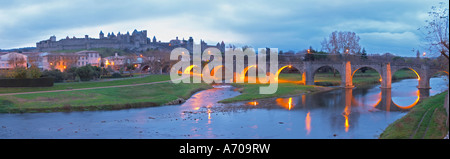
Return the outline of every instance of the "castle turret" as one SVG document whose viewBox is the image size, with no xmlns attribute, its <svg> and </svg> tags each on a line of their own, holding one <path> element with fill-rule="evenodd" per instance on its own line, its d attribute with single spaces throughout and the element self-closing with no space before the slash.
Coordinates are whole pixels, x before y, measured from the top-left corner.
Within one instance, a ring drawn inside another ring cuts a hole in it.
<svg viewBox="0 0 450 159">
<path fill-rule="evenodd" d="M 54 35 L 50 37 L 50 41 L 55 42 L 56 40 L 56 36 Z"/>
<path fill-rule="evenodd" d="M 154 42 L 152 43 L 156 43 L 157 41 L 155 36 L 154 36 L 152 41 Z"/>
<path fill-rule="evenodd" d="M 104 37 L 104 33 L 101 31 L 100 30 L 99 37 L 101 39 L 105 38 Z"/>
</svg>

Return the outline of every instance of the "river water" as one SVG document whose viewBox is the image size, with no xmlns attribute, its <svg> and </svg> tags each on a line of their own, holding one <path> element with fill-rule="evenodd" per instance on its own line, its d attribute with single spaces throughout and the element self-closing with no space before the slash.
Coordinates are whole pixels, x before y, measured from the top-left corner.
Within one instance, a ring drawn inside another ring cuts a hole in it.
<svg viewBox="0 0 450 159">
<path fill-rule="evenodd" d="M 408 79 L 393 83 L 391 90 L 383 91 L 376 85 L 351 89 L 337 89 L 330 91 L 311 94 L 279 98 L 274 98 L 228 104 L 216 103 L 220 100 L 240 95 L 233 87 L 225 85 L 219 85 L 212 89 L 202 91 L 197 93 L 184 103 L 180 105 L 109 111 L 101 111 L 42 113 L 0 114 L 0 138 L 27 139 L 53 139 L 57 138 L 70 139 L 85 138 L 116 139 L 121 138 L 142 139 L 192 139 L 216 138 L 223 139 L 283 139 L 287 138 L 302 139 L 374 139 L 391 123 L 405 115 L 420 99 L 419 93 L 416 86 L 419 82 L 415 79 Z M 448 80 L 443 78 L 432 78 L 430 96 L 443 92 L 447 88 Z"/>
</svg>

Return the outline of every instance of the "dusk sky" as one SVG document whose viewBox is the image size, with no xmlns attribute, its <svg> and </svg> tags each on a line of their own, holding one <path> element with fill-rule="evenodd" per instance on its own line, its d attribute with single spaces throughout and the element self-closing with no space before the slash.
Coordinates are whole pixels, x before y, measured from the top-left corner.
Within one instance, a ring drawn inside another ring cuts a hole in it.
<svg viewBox="0 0 450 159">
<path fill-rule="evenodd" d="M 131 32 L 135 29 L 140 30 L 147 30 L 149 39 L 154 36 L 161 41 L 168 41 L 176 37 L 188 39 L 191 35 L 198 44 L 201 38 L 211 45 L 223 41 L 227 44 L 233 44 L 237 46 L 248 45 L 256 48 L 265 47 L 278 48 L 284 51 L 294 50 L 295 52 L 306 49 L 311 45 L 314 49 L 321 50 L 320 42 L 333 31 L 352 31 L 361 37 L 360 44 L 370 53 L 391 53 L 404 56 L 416 56 L 411 50 L 415 48 L 427 52 L 423 38 L 424 34 L 416 29 L 424 25 L 432 6 L 438 6 L 442 1 L 448 4 L 448 0 L 333 0 L 271 1 L 235 0 L 223 1 L 191 0 L 187 1 L 175 0 L 168 1 L 134 0 L 73 0 L 69 1 L 53 0 L 20 0 L 18 1 L 0 1 L 0 49 L 6 49 L 24 47 L 35 47 L 37 42 L 55 35 L 57 40 L 67 37 L 83 37 L 87 35 L 96 39 L 101 29 L 106 35 L 108 32 L 121 33 Z"/>
</svg>

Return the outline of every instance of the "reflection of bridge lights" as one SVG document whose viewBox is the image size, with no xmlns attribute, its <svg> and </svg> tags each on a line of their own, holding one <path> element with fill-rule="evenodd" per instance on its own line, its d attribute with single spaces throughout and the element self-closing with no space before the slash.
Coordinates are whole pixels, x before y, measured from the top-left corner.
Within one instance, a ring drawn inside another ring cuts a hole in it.
<svg viewBox="0 0 450 159">
<path fill-rule="evenodd" d="M 211 119 L 211 111 L 212 110 L 208 109 L 208 119 Z"/>
<path fill-rule="evenodd" d="M 348 132 L 350 124 L 349 126 L 349 116 L 351 112 L 350 107 L 351 109 L 351 105 L 346 105 L 344 112 L 342 114 L 345 118 L 345 132 Z"/>
<path fill-rule="evenodd" d="M 256 101 L 251 101 L 253 102 L 248 102 L 248 104 L 255 106 L 257 106 L 259 103 Z"/>
<path fill-rule="evenodd" d="M 291 110 L 292 106 L 292 98 L 293 97 L 289 98 L 289 103 L 288 101 L 289 106 L 289 110 Z"/>
<path fill-rule="evenodd" d="M 408 106 L 400 106 L 396 104 L 396 103 L 392 101 L 392 103 L 398 107 L 398 108 L 405 109 L 409 109 L 415 106 L 419 102 L 420 98 L 420 90 L 417 90 L 416 93 L 417 98 L 414 103 Z"/>
<path fill-rule="evenodd" d="M 290 110 L 295 106 L 292 101 L 292 97 L 291 97 L 287 99 L 285 98 L 277 98 L 276 100 L 277 104 L 286 109 Z"/>
<path fill-rule="evenodd" d="M 305 127 L 307 131 L 307 135 L 309 135 L 311 130 L 311 121 L 310 112 L 308 112 L 306 117 L 305 122 L 306 127 Z"/>
</svg>

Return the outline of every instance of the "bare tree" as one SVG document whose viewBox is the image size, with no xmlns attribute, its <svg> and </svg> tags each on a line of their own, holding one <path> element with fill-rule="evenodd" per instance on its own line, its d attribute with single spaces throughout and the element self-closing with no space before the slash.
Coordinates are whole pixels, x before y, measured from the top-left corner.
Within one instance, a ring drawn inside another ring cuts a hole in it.
<svg viewBox="0 0 450 159">
<path fill-rule="evenodd" d="M 430 18 L 431 19 L 427 20 L 426 19 L 427 25 L 421 28 L 418 29 L 421 30 L 426 34 L 425 38 L 429 44 L 429 47 L 430 51 L 437 51 L 443 56 L 447 58 L 448 61 L 449 57 L 449 9 L 444 7 L 449 5 L 442 2 L 439 2 L 440 6 L 438 7 L 434 6 L 432 7 L 432 11 L 428 12 Z"/>
<path fill-rule="evenodd" d="M 11 53 L 10 55 L 9 53 L 8 60 L 8 64 L 11 66 L 15 68 L 19 66 L 24 66 L 24 64 L 26 68 L 26 62 L 27 62 L 25 58 L 21 55 L 15 53 Z"/>
<path fill-rule="evenodd" d="M 345 31 L 335 31 L 330 34 L 328 41 L 325 37 L 324 39 L 325 40 L 321 42 L 322 46 L 322 50 L 325 50 L 332 54 L 336 54 L 343 53 L 353 54 L 359 52 L 361 48 L 359 44 L 360 37 L 355 34 L 357 33 Z"/>
</svg>

